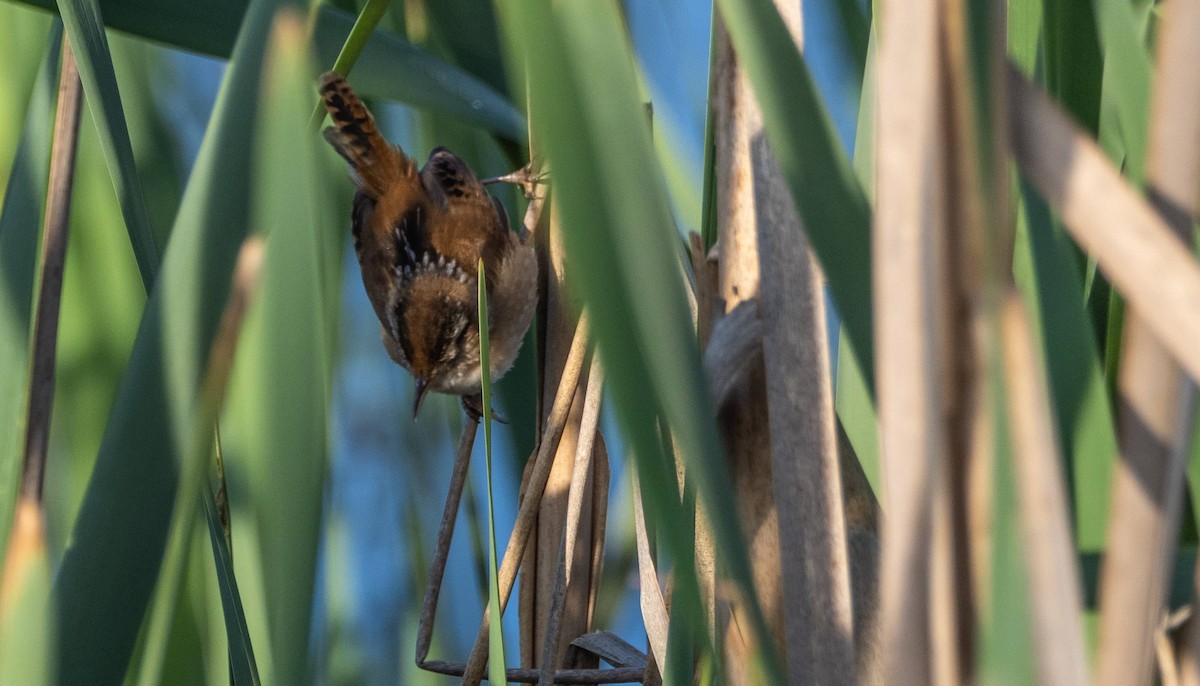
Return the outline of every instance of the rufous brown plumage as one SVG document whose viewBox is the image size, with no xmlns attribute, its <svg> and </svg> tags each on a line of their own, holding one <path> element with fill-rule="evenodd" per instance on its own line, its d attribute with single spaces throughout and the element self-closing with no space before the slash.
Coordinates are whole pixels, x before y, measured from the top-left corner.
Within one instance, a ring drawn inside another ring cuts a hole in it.
<svg viewBox="0 0 1200 686">
<path fill-rule="evenodd" d="M 487 274 L 491 379 L 498 379 L 512 366 L 536 306 L 537 262 L 531 245 L 509 229 L 507 214 L 499 200 L 488 194 L 477 176 L 463 160 L 445 148 L 436 148 L 419 172 L 413 159 L 382 138 L 369 111 L 342 76 L 329 72 L 320 79 L 320 95 L 334 125 L 323 130 L 325 138 L 348 163 L 356 189 L 352 212 L 352 236 L 365 288 L 381 325 L 383 343 L 389 355 L 416 379 L 415 417 L 428 390 L 462 396 L 468 411 L 479 412 L 472 398 L 480 392 L 477 264 L 481 257 Z"/>
</svg>

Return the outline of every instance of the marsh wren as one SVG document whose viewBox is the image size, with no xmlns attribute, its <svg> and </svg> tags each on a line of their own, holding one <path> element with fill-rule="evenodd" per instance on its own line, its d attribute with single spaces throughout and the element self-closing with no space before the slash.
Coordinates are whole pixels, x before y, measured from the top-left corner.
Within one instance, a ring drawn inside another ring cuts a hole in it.
<svg viewBox="0 0 1200 686">
<path fill-rule="evenodd" d="M 412 373 L 416 383 L 414 420 L 428 391 L 462 396 L 465 409 L 478 418 L 481 381 L 478 317 L 478 262 L 482 257 L 487 279 L 491 379 L 499 379 L 513 364 L 536 307 L 537 262 L 533 248 L 509 229 L 506 210 L 498 199 L 488 194 L 477 176 L 463 160 L 445 148 L 435 148 L 419 172 L 414 160 L 382 138 L 369 111 L 341 75 L 330 72 L 321 77 L 319 93 L 334 125 L 324 130 L 324 137 L 349 164 L 351 177 L 357 189 L 352 204 L 352 237 L 366 291 L 380 322 L 383 344 L 392 359 Z"/>
</svg>

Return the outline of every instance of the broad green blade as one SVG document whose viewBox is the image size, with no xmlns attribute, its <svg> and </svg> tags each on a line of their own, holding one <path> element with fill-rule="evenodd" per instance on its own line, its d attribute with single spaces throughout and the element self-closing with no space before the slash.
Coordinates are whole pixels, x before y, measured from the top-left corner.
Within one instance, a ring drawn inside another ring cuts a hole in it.
<svg viewBox="0 0 1200 686">
<path fill-rule="evenodd" d="M 509 82 L 493 3 L 489 0 L 459 0 L 455 2 L 427 3 L 426 8 L 431 40 L 440 49 L 438 53 L 451 57 L 454 64 L 479 78 L 499 93 L 505 94 L 509 93 Z"/>
<path fill-rule="evenodd" d="M 714 107 L 710 106 L 706 107 L 703 146 L 703 172 L 701 193 L 700 222 L 700 233 L 705 254 L 715 245 L 718 237 L 717 217 L 716 170 L 716 155 L 714 125 Z M 717 24 L 713 21 L 709 41 L 709 98 L 712 94 L 712 76 L 716 53 L 715 47 L 716 41 Z M 715 7 L 712 12 L 715 16 Z"/>
<path fill-rule="evenodd" d="M 231 56 L 250 0 L 209 0 L 199 3 L 188 0 L 155 0 L 148 2 L 126 0 L 122 1 L 105 1 L 103 6 L 105 26 L 145 38 L 193 51 L 224 58 Z M 30 5 L 51 11 L 57 11 L 57 0 L 19 0 Z"/>
<path fill-rule="evenodd" d="M 6 98 L 0 101 L 0 126 L 10 134 L 0 137 L 0 200 L 4 199 L 1 191 L 9 182 L 9 172 L 13 164 L 38 72 L 46 54 L 52 25 L 58 23 L 56 19 L 32 8 L 12 3 L 0 3 L 0 44 L 5 46 L 4 60 L 0 60 L 0 82 L 6 83 Z"/>
<path fill-rule="evenodd" d="M 872 393 L 874 381 L 871 291 L 871 214 L 866 195 L 857 180 L 802 57 L 771 0 L 717 0 L 740 64 L 745 68 L 762 111 L 768 141 L 788 183 L 812 245 L 822 265 L 844 325 L 844 331 Z"/>
<path fill-rule="evenodd" d="M 332 71 L 344 75 L 348 75 L 388 8 L 390 0 L 367 0 L 366 4 L 358 15 L 333 64 Z M 310 124 L 312 128 L 317 129 L 326 114 L 318 97 Z"/>
<path fill-rule="evenodd" d="M 612 396 L 619 419 L 637 463 L 650 520 L 662 523 L 672 550 L 678 589 L 692 586 L 679 580 L 694 573 L 691 540 L 684 532 L 673 461 L 661 442 L 659 417 L 671 435 L 711 519 L 716 545 L 722 552 L 722 569 L 746 603 L 751 632 L 766 637 L 765 622 L 756 601 L 748 558 L 728 481 L 728 471 L 720 446 L 678 263 L 678 241 L 654 158 L 644 108 L 638 96 L 633 54 L 614 1 L 577 3 L 522 2 L 499 4 L 510 52 L 527 67 L 535 139 L 542 145 L 554 175 L 553 190 L 565 226 L 564 239 L 574 285 L 587 307 L 600 354 L 610 374 Z M 768 683 L 782 683 L 781 669 L 767 640 L 753 665 Z M 672 603 L 700 602 L 680 594 Z"/>
<path fill-rule="evenodd" d="M 466 71 L 433 57 L 391 32 L 379 29 L 366 44 L 355 68 L 353 84 L 360 95 L 391 99 L 444 112 L 515 141 L 525 140 L 524 118 L 500 92 Z M 103 20 L 107 26 L 174 46 L 220 57 L 231 56 L 248 0 L 211 0 L 202 4 L 189 0 L 158 0 L 149 4 L 127 0 L 105 2 Z M 355 22 L 355 15 L 323 4 L 317 12 L 313 38 L 319 64 L 333 64 Z M 56 7 L 54 0 L 20 0 L 31 5 L 53 11 Z"/>
<path fill-rule="evenodd" d="M 1144 178 L 1146 145 L 1153 70 L 1148 50 L 1144 40 L 1148 9 L 1144 6 L 1140 15 L 1128 0 L 1091 0 L 1104 61 L 1102 83 L 1103 88 L 1101 108 L 1110 111 L 1115 115 L 1110 122 L 1117 130 L 1110 133 L 1102 116 L 1100 123 L 1100 140 L 1112 135 L 1119 137 L 1125 151 L 1124 172 L 1136 184 L 1140 185 Z M 1065 49 L 1079 49 L 1078 45 L 1067 45 Z"/>
<path fill-rule="evenodd" d="M 237 416 L 230 416 L 222 426 L 238 422 L 242 441 L 227 440 L 226 461 L 232 483 L 237 484 L 233 469 L 240 473 L 259 546 L 256 555 L 264 587 L 261 602 L 265 604 L 267 645 L 258 645 L 258 651 L 270 650 L 269 671 L 262 674 L 266 683 L 307 684 L 316 678 L 309 648 L 314 609 L 318 547 L 329 454 L 329 393 L 333 363 L 328 345 L 338 312 L 329 310 L 326 298 L 327 280 L 341 277 L 322 268 L 328 232 L 341 234 L 342 222 L 332 215 L 322 171 L 322 142 L 307 125 L 315 88 L 301 18 L 281 14 L 272 37 L 262 84 L 263 101 L 255 149 L 256 186 L 252 199 L 252 225 L 266 232 L 266 253 L 258 297 L 249 313 L 237 360 L 242 395 Z"/>
<path fill-rule="evenodd" d="M 332 70 L 343 75 L 348 75 L 350 70 L 357 61 L 368 41 L 386 12 L 391 0 L 368 0 L 357 17 L 333 65 Z"/>
<path fill-rule="evenodd" d="M 980 589 L 989 599 L 989 607 L 981 609 L 978 666 L 981 682 L 987 686 L 1014 686 L 1036 683 L 1029 603 L 1017 498 L 1006 413 L 998 410 L 995 414 L 995 461 L 992 466 L 992 498 L 990 587 Z M 995 408 L 1005 407 L 1004 391 L 993 362 L 991 375 L 992 403 Z"/>
<path fill-rule="evenodd" d="M 137 678 L 141 683 L 166 684 L 214 684 L 217 678 L 228 684 L 230 667 L 226 653 L 224 632 L 215 635 L 209 624 L 213 615 L 224 626 L 219 602 L 208 602 L 207 586 L 214 577 L 205 532 L 200 526 L 195 526 L 186 541 L 189 552 L 181 586 L 173 604 L 167 644 L 160 677 L 157 681 L 148 682 L 145 669 L 150 627 L 144 630 L 134 657 L 136 667 L 140 670 Z M 131 674 L 126 683 L 135 683 Z"/>
<path fill-rule="evenodd" d="M 68 38 L 74 50 L 87 103 L 97 130 L 112 181 L 120 204 L 144 286 L 149 291 L 157 274 L 160 258 L 148 217 L 128 131 L 98 0 L 60 0 L 59 8 Z"/>
<path fill-rule="evenodd" d="M 1014 62 L 1024 73 L 1032 78 L 1036 68 L 1042 40 L 1043 14 L 1043 0 L 1014 0 L 1007 5 L 1008 36 L 1007 41 L 1009 54 Z"/>
<path fill-rule="evenodd" d="M 0 211 L 0 561 L 4 556 L 20 486 L 23 458 L 31 356 L 30 337 L 34 280 L 42 215 L 45 200 L 60 58 L 61 26 L 55 21 L 44 61 L 39 71 Z"/>
<path fill-rule="evenodd" d="M 860 81 L 866 70 L 872 21 L 870 3 L 863 3 L 857 0 L 837 0 L 834 4 L 835 17 L 841 32 L 843 49 L 850 55 L 853 64 L 851 78 Z"/>
<path fill-rule="evenodd" d="M 506 97 L 470 74 L 415 47 L 395 34 L 378 29 L 365 47 L 355 65 L 351 82 L 360 95 L 390 99 L 452 115 L 467 123 L 486 129 L 514 141 L 523 141 L 526 134 L 525 119 Z M 322 6 L 317 15 L 314 38 L 319 64 L 332 64 L 338 55 L 344 37 L 349 34 L 354 22 L 353 16 L 328 6 Z"/>
<path fill-rule="evenodd" d="M 193 430 L 199 381 L 227 294 L 234 260 L 249 223 L 250 154 L 254 148 L 250 123 L 254 121 L 265 37 L 277 1 L 257 0 L 248 14 L 182 202 L 162 266 L 162 279 L 151 294 L 110 418 L 87 492 L 56 580 L 60 641 L 57 661 L 60 683 L 115 683 L 123 678 L 159 569 L 178 478 L 178 465 Z"/>
<path fill-rule="evenodd" d="M 1101 349 L 1088 314 L 1079 252 L 1039 196 L 1022 182 L 1017 199 L 1014 275 L 1028 306 L 1046 360 L 1048 381 L 1064 458 L 1077 542 L 1081 551 L 1100 551 L 1104 546 L 1111 472 L 1117 449 L 1111 409 L 1105 390 Z M 1083 0 L 1044 3 L 1039 0 L 1023 0 L 1009 4 L 1009 52 L 1025 73 L 1033 74 L 1038 64 L 1039 37 L 1044 27 L 1045 72 L 1051 91 L 1087 129 L 1095 133 L 1103 120 L 1100 110 L 1100 86 L 1102 75 L 1098 41 L 1092 21 L 1092 8 Z"/>
<path fill-rule="evenodd" d="M 497 548 L 495 531 L 494 496 L 492 473 L 491 428 L 491 396 L 488 311 L 485 268 L 482 258 L 478 261 L 478 322 L 480 353 L 482 406 L 485 446 L 488 516 L 488 544 L 489 556 L 488 579 L 489 643 L 488 678 L 491 684 L 506 684 L 506 666 L 498 576 Z"/>
<path fill-rule="evenodd" d="M 1101 87 L 1104 70 L 1104 62 L 1099 42 L 1093 7 L 1105 0 L 1052 0 L 1036 3 L 1026 0 L 1010 7 L 1010 13 L 1025 17 L 1025 21 L 1010 28 L 1009 45 L 1021 51 L 1016 54 L 1020 65 L 1031 71 L 1037 63 L 1030 51 L 1031 37 L 1035 42 L 1038 35 L 1029 36 L 1030 29 L 1034 28 L 1033 12 L 1040 8 L 1042 12 L 1041 23 L 1044 60 L 1044 76 L 1047 89 L 1074 117 L 1086 130 L 1096 135 L 1100 126 Z M 1015 30 L 1024 30 L 1020 35 Z"/>
<path fill-rule="evenodd" d="M 705 635 L 705 607 L 693 602 L 676 602 L 673 598 L 668 618 L 668 629 L 666 655 L 666 664 L 660 666 L 665 686 L 683 686 L 695 683 L 713 683 L 704 679 L 704 665 L 711 667 L 721 658 Z M 674 598 L 689 599 L 700 595 L 697 577 L 693 574 L 676 574 L 677 584 L 673 592 Z M 691 549 L 694 557 L 696 535 L 695 518 L 686 516 L 681 518 L 682 530 L 672 533 L 674 538 L 681 542 L 681 549 Z M 695 512 L 695 496 L 693 487 L 686 487 L 684 495 L 684 513 Z M 642 506 L 646 506 L 644 494 Z"/>
<path fill-rule="evenodd" d="M 115 66 L 120 79 L 121 99 L 129 126 L 131 140 L 146 203 L 146 208 L 157 246 L 165 246 L 180 202 L 190 161 L 177 136 L 176 124 L 170 112 L 160 105 L 165 82 L 175 82 L 179 79 L 172 55 L 172 49 L 119 33 L 111 33 L 109 37 Z M 181 83 L 183 93 L 190 87 Z"/>
<path fill-rule="evenodd" d="M 1101 372 L 1101 361 L 1082 297 L 1083 289 L 1073 265 L 1073 256 L 1065 235 L 1057 232 L 1051 222 L 1049 210 L 1028 184 L 1021 183 L 1014 272 L 1031 313 L 1045 355 L 1050 392 L 1057 420 L 1072 498 L 1077 544 L 1082 552 L 1103 550 L 1106 535 L 1111 474 L 1117 451 L 1113 417 Z"/>
<path fill-rule="evenodd" d="M 865 377 L 851 346 L 843 324 L 839 331 L 835 398 L 837 413 L 874 492 L 882 499 L 886 494 L 882 487 L 878 445 L 878 420 L 872 391 L 873 383 Z M 870 33 L 861 91 L 855 141 L 853 166 L 860 183 L 868 197 L 873 196 L 874 166 L 874 141 L 877 37 L 873 26 Z"/>
<path fill-rule="evenodd" d="M 883 488 L 878 442 L 878 419 L 870 388 L 845 337 L 839 335 L 838 348 L 838 365 L 836 383 L 836 409 L 850 442 L 874 493 L 880 498 L 882 505 L 886 492 Z"/>
<path fill-rule="evenodd" d="M 15 584 L 12 597 L 7 599 L 5 611 L 0 617 L 0 683 L 27 686 L 40 686 L 53 683 L 55 674 L 53 656 L 54 636 L 51 591 L 52 571 L 44 548 L 32 552 L 23 568 L 11 582 Z"/>
<path fill-rule="evenodd" d="M 214 503 L 214 498 L 210 489 L 206 489 L 205 496 L 202 500 L 214 557 L 221 602 L 224 615 L 231 669 L 234 677 L 234 683 L 252 685 L 260 683 L 256 660 L 236 579 L 233 573 L 233 565 L 231 553 L 222 534 L 222 525 Z"/>
</svg>

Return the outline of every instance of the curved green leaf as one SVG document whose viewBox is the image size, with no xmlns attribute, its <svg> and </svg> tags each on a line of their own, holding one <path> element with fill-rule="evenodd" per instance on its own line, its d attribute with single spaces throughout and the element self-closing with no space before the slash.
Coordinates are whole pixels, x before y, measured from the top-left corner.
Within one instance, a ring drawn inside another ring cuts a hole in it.
<svg viewBox="0 0 1200 686">
<path fill-rule="evenodd" d="M 494 493 L 492 475 L 492 450 L 490 358 L 489 333 L 487 324 L 490 320 L 488 312 L 486 276 L 482 257 L 478 264 L 478 310 L 482 406 L 482 419 L 484 428 L 488 515 L 488 608 L 491 620 L 489 624 L 489 645 L 488 678 L 492 684 L 507 684 L 502 616 L 497 571 L 498 567 L 495 522 Z"/>
<path fill-rule="evenodd" d="M 245 383 L 239 420 L 244 441 L 237 452 L 229 445 L 227 464 L 240 457 L 259 547 L 257 556 L 264 584 L 270 672 L 263 675 L 266 683 L 305 684 L 316 680 L 309 652 L 324 490 L 329 454 L 329 391 L 333 366 L 329 344 L 337 312 L 327 311 L 327 280 L 338 280 L 340 274 L 322 269 L 327 232 L 340 231 L 342 224 L 332 215 L 317 146 L 322 142 L 307 125 L 316 86 L 311 78 L 314 68 L 305 49 L 302 19 L 281 17 L 274 32 L 263 81 L 263 109 L 258 125 L 253 224 L 268 233 L 259 296 L 249 314 L 236 363 Z"/>
<path fill-rule="evenodd" d="M 366 44 L 355 68 L 355 87 L 362 95 L 396 100 L 418 107 L 425 107 L 446 113 L 515 141 L 523 141 L 525 137 L 524 117 L 503 94 L 468 72 L 415 47 L 393 32 L 378 29 Z M 72 3 L 95 3 L 107 26 L 171 45 L 220 57 L 230 56 L 247 4 L 246 0 L 214 0 L 203 4 L 187 0 L 68 0 Z M 319 64 L 333 64 L 354 24 L 356 16 L 325 4 L 318 9 L 312 40 Z M 57 8 L 53 0 L 20 0 L 51 11 Z M 95 98 L 90 90 L 86 92 L 90 101 Z"/>
<path fill-rule="evenodd" d="M 93 474 L 57 579 L 60 683 L 114 683 L 122 680 L 159 570 L 178 479 L 178 464 L 192 434 L 200 377 L 226 296 L 236 254 L 249 222 L 250 161 L 252 128 L 245 123 L 254 120 L 265 35 L 278 0 L 257 0 L 249 12 L 185 193 L 162 265 L 163 278 L 151 294 L 116 401 L 113 406 Z"/>
<path fill-rule="evenodd" d="M 159 266 L 159 252 L 149 220 L 136 167 L 109 47 L 97 0 L 59 0 L 59 8 L 65 29 L 77 59 L 81 81 L 124 218 L 144 286 L 149 292 Z"/>
<path fill-rule="evenodd" d="M 46 551 L 42 548 L 31 555 L 13 580 L 5 579 L 14 587 L 4 589 L 13 595 L 7 599 L 4 613 L 0 617 L 0 683 L 33 686 L 51 683 L 54 674 L 53 651 L 53 620 L 50 603 L 52 574 Z"/>
<path fill-rule="evenodd" d="M 415 106 L 444 112 L 518 142 L 525 139 L 525 119 L 507 98 L 474 76 L 427 53 L 389 31 L 377 30 L 355 63 L 353 85 L 359 93 L 366 96 L 396 100 Z M 318 62 L 331 65 L 337 57 L 344 39 L 352 30 L 354 16 L 328 6 L 319 9 L 314 32 L 314 41 Z"/>
<path fill-rule="evenodd" d="M 187 0 L 99 0 L 98 7 L 107 27 L 192 51 L 224 58 L 231 55 L 250 0 L 207 0 L 201 3 Z M 57 0 L 19 0 L 30 5 L 51 11 L 57 11 Z"/>
<path fill-rule="evenodd" d="M 1079 280 L 1069 238 L 1052 224 L 1049 208 L 1027 183 L 1022 183 L 1018 207 L 1014 270 L 1017 282 L 1029 306 L 1046 360 L 1048 380 L 1071 489 L 1077 544 L 1083 553 L 1103 550 L 1106 542 L 1110 480 L 1117 453 L 1117 442 L 1112 413 L 1102 374 L 1102 364 L 1082 296 L 1084 290 Z"/>
<path fill-rule="evenodd" d="M 349 70 L 356 62 L 389 6 L 390 0 L 367 0 L 366 4 L 357 17 L 332 67 L 333 71 L 345 75 L 349 74 Z"/>
</svg>

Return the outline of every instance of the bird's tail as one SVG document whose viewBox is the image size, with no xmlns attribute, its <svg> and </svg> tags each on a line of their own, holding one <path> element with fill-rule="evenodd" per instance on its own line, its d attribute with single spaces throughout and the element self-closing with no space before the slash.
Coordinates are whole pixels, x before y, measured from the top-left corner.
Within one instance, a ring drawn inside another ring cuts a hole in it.
<svg viewBox="0 0 1200 686">
<path fill-rule="evenodd" d="M 334 125 L 324 130 L 324 137 L 349 164 L 355 181 L 361 190 L 373 198 L 379 198 L 390 184 L 417 174 L 415 163 L 398 148 L 389 144 L 379 132 L 370 113 L 343 76 L 328 71 L 320 79 L 320 91 L 323 103 Z"/>
</svg>

